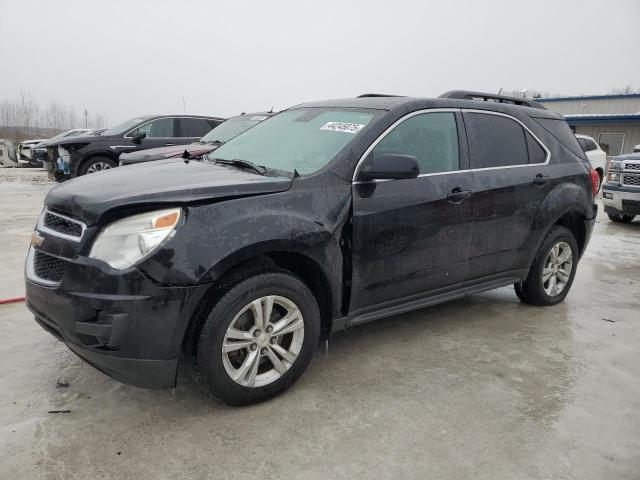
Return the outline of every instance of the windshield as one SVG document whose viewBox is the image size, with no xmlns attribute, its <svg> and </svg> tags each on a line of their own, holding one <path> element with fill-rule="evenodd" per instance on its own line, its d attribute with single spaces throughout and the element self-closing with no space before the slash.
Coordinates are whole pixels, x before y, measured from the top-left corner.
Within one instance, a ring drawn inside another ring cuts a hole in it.
<svg viewBox="0 0 640 480">
<path fill-rule="evenodd" d="M 234 137 L 264 120 L 269 117 L 264 115 L 244 115 L 228 119 L 201 138 L 200 142 L 211 142 L 224 143 Z"/>
<path fill-rule="evenodd" d="M 224 160 L 245 160 L 268 168 L 290 172 L 296 170 L 301 174 L 310 174 L 327 165 L 345 146 L 351 142 L 373 117 L 373 113 L 363 111 L 320 108 L 299 108 L 285 111 L 272 117 L 239 135 L 220 147 L 211 156 Z"/>
<path fill-rule="evenodd" d="M 126 121 L 119 124 L 107 130 L 103 134 L 106 136 L 112 135 L 116 135 L 124 133 L 146 119 L 146 118 L 142 117 L 138 117 Z"/>
</svg>

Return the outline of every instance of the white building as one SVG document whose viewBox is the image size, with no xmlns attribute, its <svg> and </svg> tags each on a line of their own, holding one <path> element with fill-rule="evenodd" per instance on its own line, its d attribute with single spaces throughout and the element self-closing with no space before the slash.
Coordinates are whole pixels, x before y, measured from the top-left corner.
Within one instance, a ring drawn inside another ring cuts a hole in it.
<svg viewBox="0 0 640 480">
<path fill-rule="evenodd" d="M 636 145 L 640 145 L 640 94 L 621 94 L 616 95 L 581 96 L 539 99 L 534 99 L 538 102 L 543 104 L 548 109 L 562 114 L 575 132 L 593 137 L 610 156 L 633 152 Z"/>
</svg>

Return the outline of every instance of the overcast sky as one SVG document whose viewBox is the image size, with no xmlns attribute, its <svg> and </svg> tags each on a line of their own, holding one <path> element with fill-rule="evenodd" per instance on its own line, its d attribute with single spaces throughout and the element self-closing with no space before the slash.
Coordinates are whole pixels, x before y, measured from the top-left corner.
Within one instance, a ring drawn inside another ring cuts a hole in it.
<svg viewBox="0 0 640 480">
<path fill-rule="evenodd" d="M 366 92 L 381 92 L 420 96 L 436 96 L 447 90 L 461 88 L 487 91 L 531 89 L 569 94 L 605 93 L 613 87 L 629 85 L 640 88 L 640 0 L 426 1 L 299 1 L 224 1 L 0 0 L 0 99 L 18 96 L 21 89 L 30 92 L 44 105 L 53 100 L 94 113 L 103 113 L 111 125 L 132 116 L 149 113 L 181 113 L 185 97 L 187 112 L 229 116 L 244 111 L 284 108 L 304 101 L 357 95 Z"/>
</svg>

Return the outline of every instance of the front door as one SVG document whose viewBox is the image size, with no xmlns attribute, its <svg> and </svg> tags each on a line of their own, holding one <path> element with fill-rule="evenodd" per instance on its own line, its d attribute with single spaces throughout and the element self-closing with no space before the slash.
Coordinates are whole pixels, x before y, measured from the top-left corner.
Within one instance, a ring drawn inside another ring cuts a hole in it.
<svg viewBox="0 0 640 480">
<path fill-rule="evenodd" d="M 411 179 L 359 182 L 357 178 L 353 185 L 353 243 L 351 312 L 412 296 L 419 296 L 431 290 L 453 285 L 466 280 L 472 239 L 472 210 L 468 197 L 473 189 L 473 177 L 467 166 L 466 144 L 459 132 L 461 117 L 457 111 L 424 111 L 409 115 L 375 143 L 365 158 L 364 164 L 378 153 L 397 153 L 415 156 L 420 166 L 420 177 Z"/>
</svg>

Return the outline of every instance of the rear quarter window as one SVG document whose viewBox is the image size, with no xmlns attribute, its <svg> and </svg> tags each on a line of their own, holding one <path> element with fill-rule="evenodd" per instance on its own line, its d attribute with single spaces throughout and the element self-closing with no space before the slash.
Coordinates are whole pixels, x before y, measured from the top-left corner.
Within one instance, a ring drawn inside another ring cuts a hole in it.
<svg viewBox="0 0 640 480">
<path fill-rule="evenodd" d="M 567 124 L 564 120 L 545 118 L 533 118 L 539 124 L 561 143 L 563 145 L 576 155 L 582 159 L 586 159 L 584 152 L 575 136 Z"/>
</svg>

